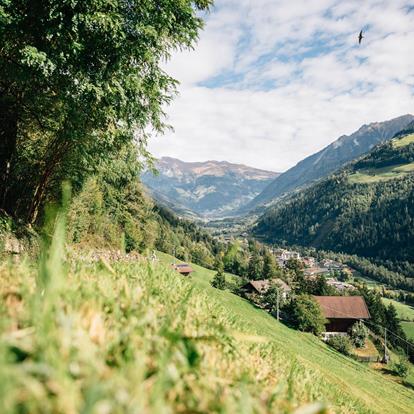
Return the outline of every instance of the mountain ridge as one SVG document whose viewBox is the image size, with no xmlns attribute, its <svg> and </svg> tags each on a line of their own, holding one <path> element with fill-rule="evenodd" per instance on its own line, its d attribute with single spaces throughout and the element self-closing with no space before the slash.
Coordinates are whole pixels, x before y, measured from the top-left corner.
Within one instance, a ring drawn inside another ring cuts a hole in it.
<svg viewBox="0 0 414 414">
<path fill-rule="evenodd" d="M 147 170 L 142 176 L 142 180 L 156 199 L 162 203 L 165 202 L 179 214 L 184 210 L 189 210 L 202 217 L 223 217 L 230 215 L 252 199 L 269 183 L 280 173 L 247 166 L 243 164 L 237 164 L 226 161 L 209 160 L 204 162 L 187 162 L 171 157 L 162 157 L 156 163 L 157 177 Z"/>
<path fill-rule="evenodd" d="M 375 122 L 363 125 L 356 131 L 349 135 L 342 135 L 336 140 L 321 150 L 305 158 L 299 162 L 293 167 L 278 176 L 257 196 L 247 205 L 243 208 L 241 212 L 245 213 L 259 207 L 271 202 L 280 197 L 288 193 L 299 189 L 327 176 L 334 171 L 339 169 L 347 163 L 366 153 L 379 143 L 391 139 L 394 135 L 402 130 L 414 120 L 414 115 L 407 114 L 390 120 L 382 122 Z"/>
</svg>

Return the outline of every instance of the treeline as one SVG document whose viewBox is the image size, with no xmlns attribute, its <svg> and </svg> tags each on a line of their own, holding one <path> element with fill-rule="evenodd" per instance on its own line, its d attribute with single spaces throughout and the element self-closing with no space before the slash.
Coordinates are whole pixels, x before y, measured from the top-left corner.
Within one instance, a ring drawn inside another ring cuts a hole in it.
<svg viewBox="0 0 414 414">
<path fill-rule="evenodd" d="M 271 242 L 278 243 L 296 244 L 372 258 L 377 261 L 399 263 L 414 263 L 414 173 L 387 181 L 380 181 L 370 184 L 349 182 L 349 176 L 356 167 L 352 166 L 344 170 L 279 204 L 261 217 L 253 231 L 255 235 Z M 389 159 L 389 151 L 401 157 L 407 152 L 414 156 L 414 145 L 409 145 L 398 148 L 391 148 L 391 144 L 385 144 L 372 152 L 355 165 L 376 166 L 383 165 L 382 157 Z M 383 270 L 384 278 L 393 279 L 395 275 L 391 272 L 386 276 Z M 410 270 L 412 266 L 404 264 L 405 269 Z M 397 158 L 392 161 L 398 162 L 403 158 Z"/>
</svg>

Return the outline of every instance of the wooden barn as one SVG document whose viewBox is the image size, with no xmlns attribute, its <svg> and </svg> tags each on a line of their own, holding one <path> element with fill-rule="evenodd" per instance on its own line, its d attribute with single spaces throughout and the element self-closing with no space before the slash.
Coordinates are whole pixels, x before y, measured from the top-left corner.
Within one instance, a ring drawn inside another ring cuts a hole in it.
<svg viewBox="0 0 414 414">
<path fill-rule="evenodd" d="M 365 320 L 370 319 L 370 315 L 364 299 L 362 296 L 314 296 L 314 297 L 321 307 L 322 313 L 328 321 L 326 325 L 326 333 L 346 333 L 353 324 L 359 320 Z"/>
</svg>

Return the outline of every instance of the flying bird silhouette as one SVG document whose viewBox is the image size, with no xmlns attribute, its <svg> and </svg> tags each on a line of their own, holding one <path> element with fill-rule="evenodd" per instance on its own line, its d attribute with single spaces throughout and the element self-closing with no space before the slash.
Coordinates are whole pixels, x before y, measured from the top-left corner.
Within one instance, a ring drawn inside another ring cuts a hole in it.
<svg viewBox="0 0 414 414">
<path fill-rule="evenodd" d="M 359 34 L 358 39 L 359 44 L 361 44 L 363 38 L 364 38 L 362 29 Z"/>
</svg>

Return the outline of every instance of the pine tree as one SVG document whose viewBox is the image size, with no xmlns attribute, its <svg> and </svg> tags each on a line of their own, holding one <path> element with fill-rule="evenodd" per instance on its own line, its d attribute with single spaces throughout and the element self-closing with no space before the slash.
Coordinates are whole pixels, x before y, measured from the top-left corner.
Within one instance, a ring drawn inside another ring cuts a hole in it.
<svg viewBox="0 0 414 414">
<path fill-rule="evenodd" d="M 211 281 L 211 286 L 218 289 L 223 290 L 226 288 L 226 282 L 224 272 L 220 269 L 219 269 L 214 277 Z"/>
</svg>

